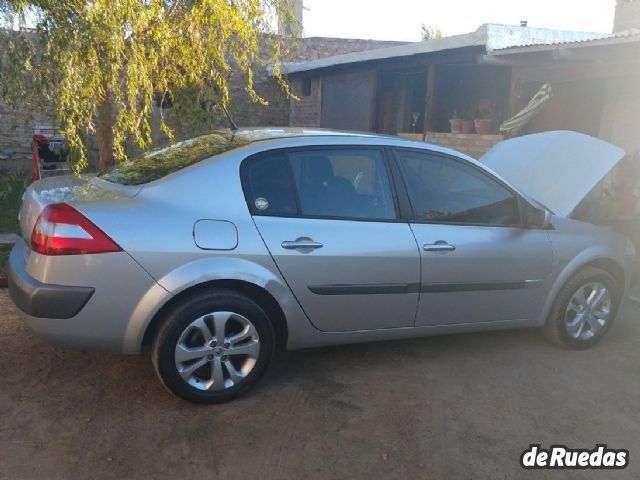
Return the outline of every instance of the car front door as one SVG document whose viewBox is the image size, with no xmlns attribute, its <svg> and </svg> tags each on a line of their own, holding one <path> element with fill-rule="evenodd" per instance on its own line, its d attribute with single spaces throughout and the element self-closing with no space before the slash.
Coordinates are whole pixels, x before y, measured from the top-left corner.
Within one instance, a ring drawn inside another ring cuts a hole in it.
<svg viewBox="0 0 640 480">
<path fill-rule="evenodd" d="M 327 148 L 320 147 L 275 151 L 248 158 L 242 164 L 242 178 L 245 195 L 256 225 L 269 251 L 292 291 L 313 324 L 322 331 L 348 331 L 411 326 L 414 322 L 419 297 L 420 259 L 416 243 L 408 222 L 399 220 L 385 158 L 382 149 L 340 146 Z"/>
<path fill-rule="evenodd" d="M 411 226 L 419 246 L 421 257 L 421 292 L 416 325 L 441 325 L 491 322 L 532 321 L 542 304 L 552 266 L 552 250 L 547 230 L 522 227 L 518 196 L 494 177 L 470 162 L 424 150 L 396 149 L 394 154 L 402 174 L 413 212 Z"/>
</svg>

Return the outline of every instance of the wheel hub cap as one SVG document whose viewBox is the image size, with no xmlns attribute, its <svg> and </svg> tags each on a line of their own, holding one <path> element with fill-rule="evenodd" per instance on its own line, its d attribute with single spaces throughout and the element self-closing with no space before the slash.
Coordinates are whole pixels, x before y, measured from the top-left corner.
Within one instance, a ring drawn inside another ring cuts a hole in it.
<svg viewBox="0 0 640 480">
<path fill-rule="evenodd" d="M 200 390 L 223 390 L 238 385 L 253 369 L 260 353 L 260 340 L 257 330 L 247 318 L 235 312 L 222 311 L 209 313 L 196 319 L 185 328 L 177 342 L 174 357 L 176 369 L 182 378 L 190 385 Z"/>
<path fill-rule="evenodd" d="M 572 296 L 566 309 L 565 316 L 565 321 L 568 334 L 573 338 L 579 340 L 588 340 L 599 334 L 604 328 L 610 318 L 611 312 L 611 295 L 607 286 L 600 282 L 590 282 L 580 287 Z"/>
</svg>

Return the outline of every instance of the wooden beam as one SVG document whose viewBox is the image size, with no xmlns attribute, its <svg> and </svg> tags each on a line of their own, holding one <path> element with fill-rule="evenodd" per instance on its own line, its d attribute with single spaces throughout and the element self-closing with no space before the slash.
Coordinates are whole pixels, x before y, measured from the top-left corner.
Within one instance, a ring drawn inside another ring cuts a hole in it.
<svg viewBox="0 0 640 480">
<path fill-rule="evenodd" d="M 426 140 L 426 137 L 431 125 L 435 111 L 435 102 L 437 89 L 436 64 L 430 63 L 427 70 L 427 81 L 425 105 L 423 138 Z"/>
<path fill-rule="evenodd" d="M 511 117 L 516 114 L 518 110 L 519 104 L 519 100 L 521 95 L 522 79 L 522 75 L 521 68 L 517 67 L 513 67 L 511 71 L 511 79 L 509 99 L 509 113 Z"/>
</svg>

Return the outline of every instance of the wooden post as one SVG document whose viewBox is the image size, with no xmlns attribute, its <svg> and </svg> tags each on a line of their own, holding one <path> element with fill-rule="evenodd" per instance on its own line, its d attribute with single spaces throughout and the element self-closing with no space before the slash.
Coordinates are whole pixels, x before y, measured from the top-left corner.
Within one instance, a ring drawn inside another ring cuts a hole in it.
<svg viewBox="0 0 640 480">
<path fill-rule="evenodd" d="M 519 99 L 521 94 L 522 80 L 523 75 L 520 67 L 514 66 L 511 70 L 511 80 L 509 100 L 509 113 L 510 117 L 514 116 L 517 113 L 519 105 Z"/>
<path fill-rule="evenodd" d="M 428 63 L 427 76 L 426 98 L 425 102 L 424 125 L 423 140 L 426 140 L 427 133 L 429 132 L 435 111 L 435 101 L 437 88 L 436 75 L 436 65 L 432 63 Z"/>
</svg>

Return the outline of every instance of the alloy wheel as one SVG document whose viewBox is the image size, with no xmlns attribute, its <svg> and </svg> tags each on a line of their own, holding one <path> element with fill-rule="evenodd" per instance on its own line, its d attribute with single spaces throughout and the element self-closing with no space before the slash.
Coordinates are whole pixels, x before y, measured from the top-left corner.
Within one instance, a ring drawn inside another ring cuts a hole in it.
<svg viewBox="0 0 640 480">
<path fill-rule="evenodd" d="M 604 283 L 598 282 L 590 282 L 578 288 L 571 298 L 565 312 L 565 321 L 568 334 L 573 338 L 577 340 L 588 340 L 598 335 L 605 327 L 610 318 L 612 306 L 611 295 L 608 288 Z"/>
<path fill-rule="evenodd" d="M 196 389 L 206 391 L 218 391 L 228 389 L 237 385 L 245 379 L 253 369 L 260 353 L 260 338 L 254 325 L 244 316 L 234 312 L 222 311 L 206 314 L 196 319 L 186 327 L 180 336 L 176 345 L 174 357 L 176 369 L 183 380 Z"/>
</svg>

